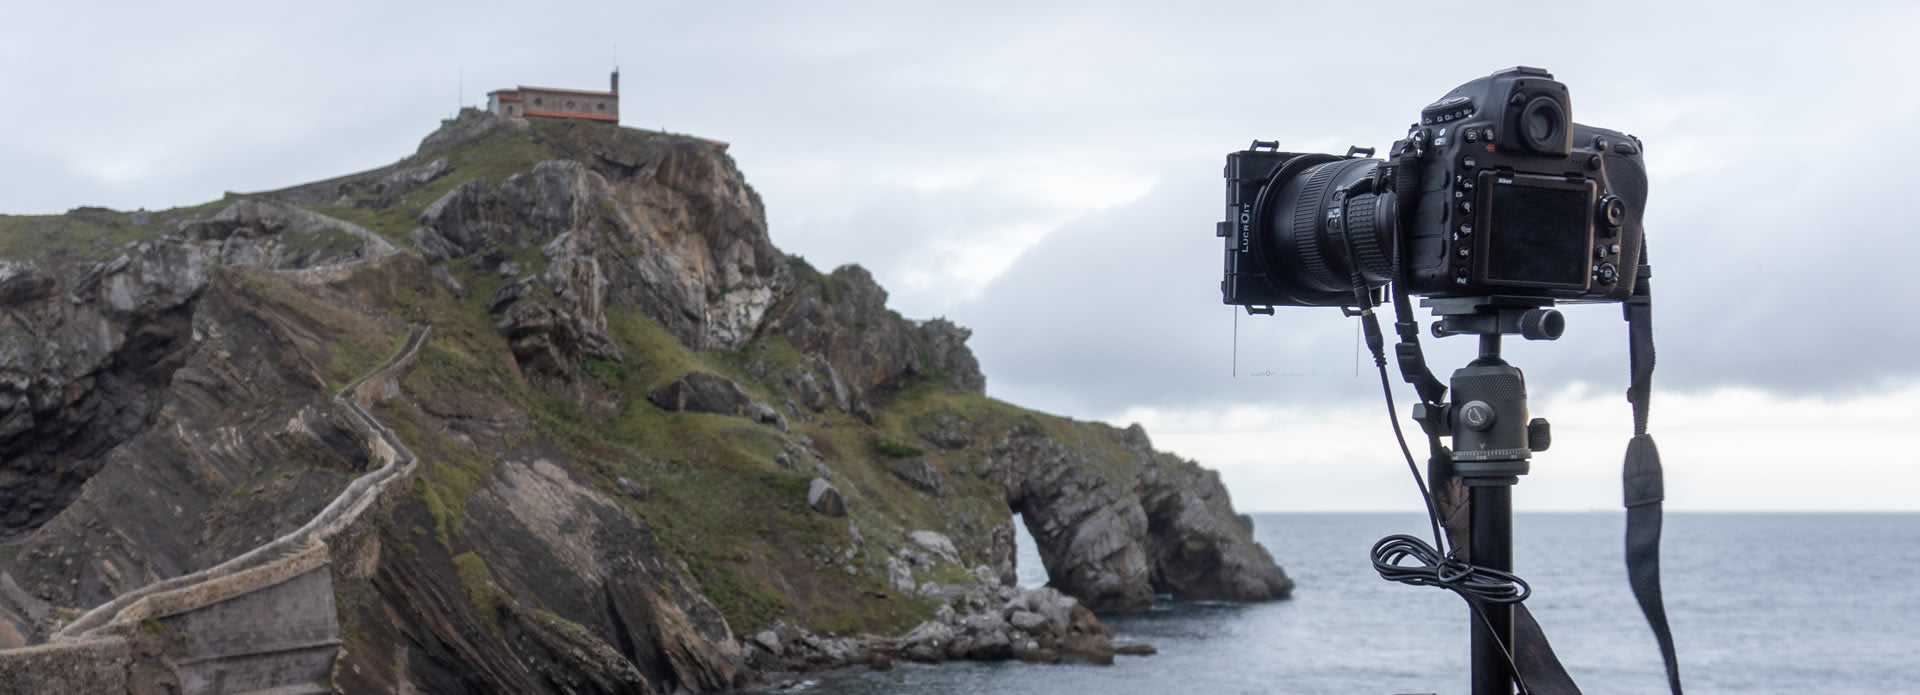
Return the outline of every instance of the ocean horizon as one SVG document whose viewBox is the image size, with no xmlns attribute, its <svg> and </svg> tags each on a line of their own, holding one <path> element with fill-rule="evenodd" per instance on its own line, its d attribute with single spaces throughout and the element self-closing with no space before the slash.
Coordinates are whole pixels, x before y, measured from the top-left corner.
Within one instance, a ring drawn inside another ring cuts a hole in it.
<svg viewBox="0 0 1920 695">
<path fill-rule="evenodd" d="M 1254 512 L 1256 537 L 1299 584 L 1291 600 L 1257 604 L 1163 600 L 1144 613 L 1102 615 L 1121 643 L 1146 642 L 1160 650 L 1153 657 L 1120 657 L 1114 666 L 955 662 L 937 665 L 903 663 L 884 673 L 855 669 L 799 676 L 761 690 L 829 695 L 1039 693 L 1415 693 L 1465 693 L 1468 689 L 1467 608 L 1450 591 L 1388 583 L 1373 572 L 1367 551 L 1384 534 L 1429 535 L 1421 514 L 1404 512 Z M 1687 693 L 1908 693 L 1920 688 L 1920 597 L 1908 580 L 1920 566 L 1920 512 L 1708 512 L 1668 512 L 1662 549 L 1664 592 Z M 1667 692 L 1658 649 L 1630 591 L 1621 559 L 1625 517 L 1619 512 L 1520 512 L 1515 515 L 1515 569 L 1534 589 L 1528 602 L 1564 664 L 1586 695 Z M 1046 583 L 1036 550 L 1022 530 L 1018 570 L 1022 586 Z"/>
</svg>

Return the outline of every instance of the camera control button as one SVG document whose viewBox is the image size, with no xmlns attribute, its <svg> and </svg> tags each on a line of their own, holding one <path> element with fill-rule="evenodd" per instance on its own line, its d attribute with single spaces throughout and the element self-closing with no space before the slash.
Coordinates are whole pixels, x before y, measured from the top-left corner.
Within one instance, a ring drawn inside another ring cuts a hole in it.
<svg viewBox="0 0 1920 695">
<path fill-rule="evenodd" d="M 1624 142 L 1620 142 L 1613 145 L 1613 152 L 1624 155 L 1633 155 L 1638 153 L 1637 149 L 1632 143 Z"/>
<path fill-rule="evenodd" d="M 1468 200 L 1463 200 L 1458 203 L 1458 211 L 1463 214 L 1468 214 L 1472 212 L 1473 208 L 1472 202 Z"/>
<path fill-rule="evenodd" d="M 1619 227 L 1623 226 L 1628 213 L 1626 204 L 1621 198 L 1611 195 L 1605 195 L 1597 202 L 1597 212 L 1602 224 L 1600 231 L 1602 235 L 1610 237 L 1615 235 Z"/>
<path fill-rule="evenodd" d="M 1617 282 L 1618 278 L 1617 268 L 1611 262 L 1600 264 L 1594 272 L 1594 279 L 1602 285 L 1607 286 L 1612 286 Z"/>
</svg>

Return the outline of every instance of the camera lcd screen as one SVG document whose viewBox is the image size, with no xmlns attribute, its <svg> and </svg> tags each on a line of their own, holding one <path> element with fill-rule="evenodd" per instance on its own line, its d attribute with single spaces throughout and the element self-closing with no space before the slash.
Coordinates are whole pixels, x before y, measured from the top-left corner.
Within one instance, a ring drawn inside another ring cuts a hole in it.
<svg viewBox="0 0 1920 695">
<path fill-rule="evenodd" d="M 1488 209 L 1485 272 L 1487 281 L 1532 285 L 1545 285 L 1584 289 L 1589 278 L 1590 220 L 1592 193 L 1588 186 L 1575 184 L 1500 181 L 1491 187 Z"/>
</svg>

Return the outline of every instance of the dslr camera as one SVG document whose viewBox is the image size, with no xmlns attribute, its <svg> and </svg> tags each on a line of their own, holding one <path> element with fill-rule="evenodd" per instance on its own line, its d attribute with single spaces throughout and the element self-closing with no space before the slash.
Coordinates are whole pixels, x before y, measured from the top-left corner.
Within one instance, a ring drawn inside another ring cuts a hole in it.
<svg viewBox="0 0 1920 695">
<path fill-rule="evenodd" d="M 1277 143 L 1256 141 L 1251 148 L 1226 156 L 1226 218 L 1216 229 L 1225 240 L 1223 302 L 1270 314 L 1273 306 L 1354 306 L 1364 297 L 1379 303 L 1382 286 L 1391 280 L 1411 294 L 1432 297 L 1515 296 L 1579 302 L 1619 302 L 1630 296 L 1639 271 L 1647 180 L 1637 137 L 1573 122 L 1569 90 L 1542 68 L 1516 67 L 1465 83 L 1423 109 L 1405 139 L 1395 142 L 1386 159 L 1374 159 L 1372 149 L 1354 148 L 1345 155 L 1279 152 Z"/>
</svg>

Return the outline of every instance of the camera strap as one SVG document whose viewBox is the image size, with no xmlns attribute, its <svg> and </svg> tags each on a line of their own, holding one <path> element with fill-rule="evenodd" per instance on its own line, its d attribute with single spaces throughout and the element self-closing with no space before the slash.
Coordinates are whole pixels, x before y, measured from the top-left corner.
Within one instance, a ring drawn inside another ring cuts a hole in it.
<svg viewBox="0 0 1920 695">
<path fill-rule="evenodd" d="M 1664 608 L 1660 578 L 1659 549 L 1663 516 L 1662 505 L 1664 498 L 1663 472 L 1656 445 L 1648 430 L 1651 382 L 1655 364 L 1650 295 L 1650 265 L 1643 245 L 1634 292 L 1623 305 L 1624 318 L 1628 322 L 1631 378 L 1627 395 L 1634 412 L 1635 433 L 1628 446 L 1623 467 L 1623 502 L 1626 508 L 1625 561 L 1631 587 L 1660 647 L 1671 692 L 1675 695 L 1682 693 L 1675 647 Z"/>
<path fill-rule="evenodd" d="M 1628 445 L 1623 466 L 1623 502 L 1626 508 L 1625 561 L 1630 586 L 1659 646 L 1672 695 L 1682 695 L 1676 652 L 1665 611 L 1660 579 L 1659 550 L 1663 520 L 1662 505 L 1664 498 L 1663 472 L 1655 442 L 1648 431 L 1651 383 L 1655 363 L 1649 278 L 1651 274 L 1643 248 L 1635 290 L 1622 306 L 1629 333 L 1630 384 L 1627 395 L 1633 409 L 1635 432 Z M 1543 631 L 1524 603 L 1514 605 L 1515 666 L 1529 693 L 1540 695 L 1576 694 L 1580 692 L 1553 651 Z M 1448 514 L 1449 529 L 1464 520 Z"/>
<path fill-rule="evenodd" d="M 1629 332 L 1630 383 L 1627 396 L 1633 410 L 1635 432 L 1628 445 L 1623 466 L 1623 502 L 1626 508 L 1625 560 L 1630 586 L 1659 645 L 1671 693 L 1682 695 L 1676 651 L 1664 608 L 1659 569 L 1659 548 L 1662 528 L 1663 472 L 1655 443 L 1649 432 L 1651 382 L 1655 363 L 1651 308 L 1650 271 L 1643 248 L 1634 292 L 1622 305 Z M 1557 657 L 1541 627 L 1524 602 L 1514 605 L 1514 664 L 1520 680 L 1532 695 L 1577 695 L 1581 692 Z M 1429 433 L 1430 454 L 1428 475 L 1436 510 L 1457 553 L 1464 547 L 1467 536 L 1466 494 L 1452 473 L 1450 454 L 1435 435 Z M 1419 358 L 1417 333 L 1409 335 L 1403 330 L 1399 354 L 1404 379 L 1415 385 L 1423 399 L 1438 403 L 1444 390 Z M 1396 313 L 1404 324 L 1412 312 L 1405 294 L 1395 291 Z M 1438 387 L 1432 396 L 1420 386 L 1422 373 Z"/>
</svg>

